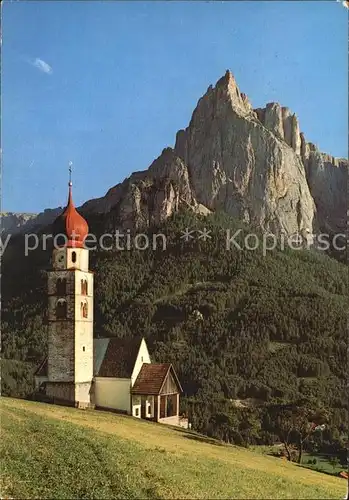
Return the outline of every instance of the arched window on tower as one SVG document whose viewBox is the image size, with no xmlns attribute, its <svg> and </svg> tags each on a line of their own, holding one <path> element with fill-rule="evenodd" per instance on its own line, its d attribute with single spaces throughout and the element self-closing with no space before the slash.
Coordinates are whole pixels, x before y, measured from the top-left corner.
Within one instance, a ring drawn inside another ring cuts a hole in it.
<svg viewBox="0 0 349 500">
<path fill-rule="evenodd" d="M 77 255 L 75 251 L 73 251 L 72 254 L 72 262 L 75 263 L 76 263 L 77 257 Z"/>
<path fill-rule="evenodd" d="M 87 301 L 83 301 L 85 302 L 81 302 L 80 311 L 81 309 L 81 317 L 84 318 L 88 318 L 88 306 Z"/>
<path fill-rule="evenodd" d="M 81 279 L 81 294 L 83 295 L 87 295 L 88 293 L 88 284 L 86 279 Z"/>
<path fill-rule="evenodd" d="M 65 299 L 58 299 L 56 306 L 56 319 L 66 319 L 67 315 L 67 303 Z"/>
<path fill-rule="evenodd" d="M 57 295 L 65 295 L 66 293 L 66 279 L 64 278 L 58 278 L 58 279 L 56 283 L 56 291 Z"/>
</svg>

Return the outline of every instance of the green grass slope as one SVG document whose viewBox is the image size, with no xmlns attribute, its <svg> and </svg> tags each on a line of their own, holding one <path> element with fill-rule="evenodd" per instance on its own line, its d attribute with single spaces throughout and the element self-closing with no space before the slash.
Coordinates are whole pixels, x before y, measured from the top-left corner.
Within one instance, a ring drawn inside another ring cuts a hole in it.
<svg viewBox="0 0 349 500">
<path fill-rule="evenodd" d="M 2 474 L 1 497 L 26 498 L 82 499 L 103 498 L 189 498 L 330 499 L 344 498 L 346 483 L 342 479 L 314 472 L 272 457 L 266 457 L 242 448 L 225 445 L 197 434 L 106 412 L 94 411 L 85 411 L 19 400 L 3 398 L 1 405 L 1 438 Z"/>
</svg>

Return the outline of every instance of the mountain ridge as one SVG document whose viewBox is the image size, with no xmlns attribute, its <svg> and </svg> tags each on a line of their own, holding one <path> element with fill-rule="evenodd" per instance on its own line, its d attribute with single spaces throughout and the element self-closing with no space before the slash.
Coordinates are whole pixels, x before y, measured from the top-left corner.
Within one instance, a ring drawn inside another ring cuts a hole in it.
<svg viewBox="0 0 349 500">
<path fill-rule="evenodd" d="M 105 219 L 106 228 L 111 229 L 118 227 L 139 229 L 159 224 L 183 206 L 203 214 L 221 210 L 245 222 L 259 226 L 263 230 L 278 234 L 283 231 L 288 234 L 299 233 L 303 235 L 320 231 L 339 232 L 345 230 L 346 196 L 345 188 L 348 172 L 348 160 L 334 157 L 319 151 L 313 143 L 307 142 L 300 128 L 297 116 L 288 109 L 277 103 L 269 103 L 263 108 L 253 109 L 246 95 L 240 91 L 231 72 L 227 71 L 214 87 L 210 85 L 205 93 L 199 100 L 187 128 L 177 131 L 174 147 L 166 147 L 146 170 L 135 172 L 121 182 L 110 188 L 104 196 L 86 201 L 80 208 L 83 214 L 101 214 Z M 62 208 L 46 210 L 20 227 L 22 231 L 36 230 L 51 223 Z"/>
</svg>

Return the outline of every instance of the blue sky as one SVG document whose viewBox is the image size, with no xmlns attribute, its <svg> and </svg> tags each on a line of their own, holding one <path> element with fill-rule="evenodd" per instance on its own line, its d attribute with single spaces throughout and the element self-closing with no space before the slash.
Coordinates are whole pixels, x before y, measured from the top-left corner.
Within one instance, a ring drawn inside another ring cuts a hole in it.
<svg viewBox="0 0 349 500">
<path fill-rule="evenodd" d="M 255 108 L 275 100 L 295 111 L 307 139 L 334 156 L 347 156 L 347 68 L 348 12 L 339 2 L 333 1 L 226 2 L 89 2 L 49 1 L 7 2 L 3 5 L 2 88 L 3 210 L 35 212 L 65 204 L 66 198 L 68 161 L 74 161 L 74 198 L 78 205 L 88 199 L 104 195 L 106 191 L 134 171 L 146 169 L 166 146 L 173 146 L 177 129 L 186 127 L 200 96 L 230 68 L 241 90 L 248 95 Z"/>
</svg>

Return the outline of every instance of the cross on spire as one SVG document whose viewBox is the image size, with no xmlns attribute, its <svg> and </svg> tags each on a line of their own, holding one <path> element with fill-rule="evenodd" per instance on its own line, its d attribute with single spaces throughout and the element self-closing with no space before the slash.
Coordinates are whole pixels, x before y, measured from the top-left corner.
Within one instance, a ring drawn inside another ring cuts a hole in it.
<svg viewBox="0 0 349 500">
<path fill-rule="evenodd" d="M 69 161 L 69 186 L 73 185 L 72 184 L 72 165 L 73 165 L 72 161 Z"/>
</svg>

